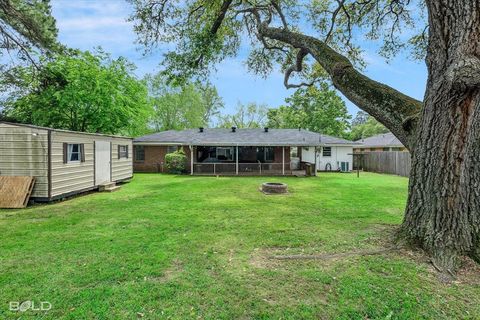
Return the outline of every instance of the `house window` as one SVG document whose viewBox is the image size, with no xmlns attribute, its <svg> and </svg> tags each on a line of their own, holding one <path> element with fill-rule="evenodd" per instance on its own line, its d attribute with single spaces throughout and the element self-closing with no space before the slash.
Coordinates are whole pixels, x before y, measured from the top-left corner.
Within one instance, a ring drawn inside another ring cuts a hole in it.
<svg viewBox="0 0 480 320">
<path fill-rule="evenodd" d="M 119 159 L 124 158 L 128 158 L 128 146 L 126 145 L 119 145 L 118 148 L 118 157 Z"/>
<path fill-rule="evenodd" d="M 145 159 L 145 151 L 144 146 L 135 146 L 134 149 L 134 153 L 135 161 L 144 161 Z"/>
<path fill-rule="evenodd" d="M 331 147 L 323 147 L 323 156 L 326 157 L 330 157 L 331 155 Z"/>
<path fill-rule="evenodd" d="M 384 146 L 383 151 L 390 151 L 390 148 L 389 147 L 385 147 Z"/>
<path fill-rule="evenodd" d="M 178 149 L 178 147 L 176 146 L 168 146 L 167 149 L 167 154 L 170 153 L 176 152 Z"/>
<path fill-rule="evenodd" d="M 82 158 L 81 153 L 81 149 L 80 144 L 68 144 L 67 162 L 77 162 L 81 161 Z"/>
</svg>

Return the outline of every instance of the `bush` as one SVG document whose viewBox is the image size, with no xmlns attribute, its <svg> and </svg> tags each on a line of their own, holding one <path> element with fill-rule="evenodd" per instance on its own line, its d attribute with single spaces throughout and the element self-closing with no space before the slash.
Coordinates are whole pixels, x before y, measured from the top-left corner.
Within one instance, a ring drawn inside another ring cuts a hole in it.
<svg viewBox="0 0 480 320">
<path fill-rule="evenodd" d="M 183 150 L 181 149 L 180 149 L 172 153 L 166 154 L 165 159 L 165 168 L 167 172 L 177 174 L 185 172 L 185 166 L 187 158 Z"/>
</svg>

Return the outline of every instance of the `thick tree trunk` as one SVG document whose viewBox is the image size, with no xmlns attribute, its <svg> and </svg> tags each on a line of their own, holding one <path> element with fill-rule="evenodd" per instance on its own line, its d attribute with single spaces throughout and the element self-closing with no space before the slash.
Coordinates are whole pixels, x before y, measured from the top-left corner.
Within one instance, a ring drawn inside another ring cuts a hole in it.
<svg viewBox="0 0 480 320">
<path fill-rule="evenodd" d="M 427 2 L 429 13 L 429 48 L 427 62 L 429 77 L 423 110 L 417 127 L 415 144 L 412 150 L 412 170 L 410 178 L 409 195 L 405 218 L 402 227 L 402 234 L 431 254 L 436 265 L 445 271 L 454 272 L 458 265 L 460 256 L 467 255 L 479 260 L 480 246 L 480 0 L 431 0 Z"/>
<path fill-rule="evenodd" d="M 408 240 L 429 252 L 438 268 L 451 273 L 458 267 L 460 255 L 468 255 L 480 262 L 480 0 L 426 0 L 429 16 L 429 44 L 427 60 L 429 76 L 425 98 L 423 105 L 391 88 L 372 80 L 355 70 L 348 59 L 335 51 L 322 41 L 284 28 L 269 27 L 268 22 L 262 23 L 258 14 L 259 32 L 264 37 L 287 43 L 312 55 L 330 76 L 335 87 L 353 102 L 388 127 L 412 152 L 412 167 L 409 189 L 409 197 L 401 233 Z"/>
</svg>

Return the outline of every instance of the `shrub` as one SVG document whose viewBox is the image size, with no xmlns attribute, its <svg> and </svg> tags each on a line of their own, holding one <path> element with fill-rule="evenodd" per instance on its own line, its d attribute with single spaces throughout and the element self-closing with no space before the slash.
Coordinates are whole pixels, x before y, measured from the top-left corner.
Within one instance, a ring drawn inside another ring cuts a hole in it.
<svg viewBox="0 0 480 320">
<path fill-rule="evenodd" d="M 172 153 L 166 154 L 165 159 L 165 167 L 167 172 L 177 174 L 184 172 L 185 172 L 186 156 L 183 150 L 181 149 L 180 149 Z"/>
</svg>

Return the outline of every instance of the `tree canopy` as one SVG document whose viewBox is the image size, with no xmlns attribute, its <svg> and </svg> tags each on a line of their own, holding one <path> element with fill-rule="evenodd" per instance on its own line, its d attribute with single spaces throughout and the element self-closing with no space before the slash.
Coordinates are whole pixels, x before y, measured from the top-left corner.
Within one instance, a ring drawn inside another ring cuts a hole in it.
<svg viewBox="0 0 480 320">
<path fill-rule="evenodd" d="M 219 114 L 224 105 L 222 100 L 215 87 L 208 83 L 204 84 L 197 82 L 184 82 L 180 84 L 173 82 L 168 82 L 162 74 L 146 75 L 149 92 L 154 109 L 154 113 L 151 119 L 153 126 L 157 131 L 168 130 L 176 130 L 206 126 L 212 126 L 214 120 Z"/>
<path fill-rule="evenodd" d="M 56 51 L 60 46 L 57 41 L 57 30 L 55 24 L 55 20 L 51 13 L 51 7 L 48 0 L 2 0 L 0 3 L 0 43 L 2 56 L 6 52 L 10 53 L 14 52 L 21 60 L 36 63 L 37 59 L 33 53 L 34 48 L 39 49 L 44 52 L 49 52 Z"/>
<path fill-rule="evenodd" d="M 342 137 L 346 135 L 346 131 L 349 127 L 349 122 L 350 116 L 342 99 L 332 90 L 325 84 L 321 85 L 298 89 L 292 96 L 286 99 L 287 105 L 279 107 L 278 109 L 270 109 L 268 112 L 268 119 L 267 126 L 274 128 L 303 128 L 312 131 L 334 136 Z"/>
<path fill-rule="evenodd" d="M 259 128 L 265 125 L 267 116 L 268 109 L 266 105 L 261 105 L 254 103 L 249 103 L 245 105 L 240 103 L 238 103 L 234 113 L 220 116 L 220 120 L 218 126 L 225 128 L 235 127 L 240 128 Z"/>
<path fill-rule="evenodd" d="M 352 122 L 352 126 L 351 131 L 349 134 L 349 138 L 354 141 L 364 138 L 370 137 L 378 134 L 385 133 L 389 132 L 389 130 L 374 118 L 363 112 L 359 111 L 356 116 Z"/>
<path fill-rule="evenodd" d="M 146 86 L 132 75 L 135 66 L 123 58 L 111 59 L 109 55 L 101 51 L 94 53 L 76 51 L 66 55 L 58 55 L 42 63 L 39 69 L 31 66 L 16 68 L 15 75 L 18 80 L 13 91 L 4 102 L 6 116 L 13 120 L 43 126 L 79 131 L 118 134 L 136 135 L 145 132 L 147 120 L 151 113 L 151 105 L 148 100 Z"/>
</svg>

